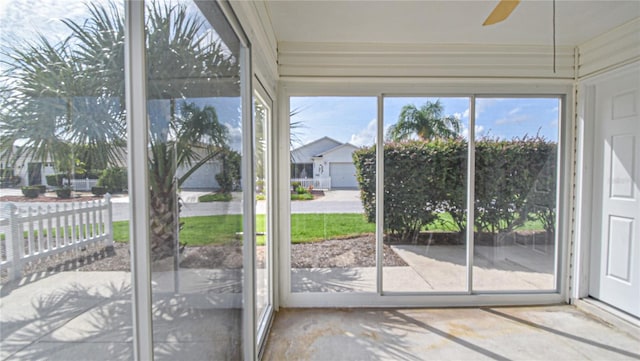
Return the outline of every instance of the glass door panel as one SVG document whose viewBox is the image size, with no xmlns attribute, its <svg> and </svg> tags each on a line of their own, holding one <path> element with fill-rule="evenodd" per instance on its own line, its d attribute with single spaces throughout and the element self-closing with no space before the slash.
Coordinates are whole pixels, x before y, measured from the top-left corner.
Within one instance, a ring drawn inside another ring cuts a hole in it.
<svg viewBox="0 0 640 361">
<path fill-rule="evenodd" d="M 473 287 L 474 291 L 496 291 L 519 290 L 528 291 L 555 290 L 557 277 L 557 241 L 556 236 L 557 192 L 558 182 L 557 175 L 560 104 L 559 98 L 477 98 L 476 107 L 475 163 L 475 225 Z"/>
<path fill-rule="evenodd" d="M 78 359 L 129 360 L 134 358 L 130 248 L 129 229 L 130 221 L 126 149 L 128 141 L 125 109 L 123 41 L 124 1 L 93 3 L 55 1 L 35 6 L 21 1 L 6 1 L 0 7 L 0 33 L 2 73 L 0 152 L 0 282 L 0 353 L 2 359 L 32 359 L 61 360 Z"/>
<path fill-rule="evenodd" d="M 256 328 L 258 347 L 260 342 L 266 339 L 266 331 L 270 315 L 272 295 L 271 274 L 271 230 L 272 218 L 269 212 L 270 207 L 268 205 L 271 200 L 271 184 L 270 141 L 269 131 L 271 120 L 271 111 L 270 102 L 265 101 L 257 92 L 254 97 L 254 154 L 255 190 L 256 198 L 255 203 L 256 215 L 255 219 L 256 231 L 255 257 L 256 303 Z"/>
<path fill-rule="evenodd" d="M 468 131 L 470 102 L 469 98 L 397 97 L 384 97 L 384 133 L 384 236 L 383 243 L 385 258 L 383 265 L 383 292 L 467 292 L 467 244 L 466 239 Z"/>
<path fill-rule="evenodd" d="M 241 87 L 241 45 L 222 16 L 211 16 L 211 11 L 221 11 L 215 6 L 207 6 L 207 14 L 203 14 L 196 3 L 188 0 L 176 1 L 147 1 L 146 21 L 147 25 L 148 107 L 149 130 L 148 173 L 150 188 L 150 237 L 153 292 L 152 301 L 154 350 L 156 359 L 242 359 L 243 221 L 243 190 L 240 186 L 243 142 Z M 217 34 L 227 34 L 224 41 Z M 208 19 L 217 19 L 218 23 L 210 23 Z"/>
<path fill-rule="evenodd" d="M 371 170 L 375 173 L 375 145 L 377 130 L 377 97 L 291 97 L 290 181 L 291 215 L 291 291 L 295 293 L 372 292 L 376 292 L 375 200 L 375 176 L 371 176 Z M 369 176 L 363 177 L 362 168 L 370 168 Z"/>
</svg>

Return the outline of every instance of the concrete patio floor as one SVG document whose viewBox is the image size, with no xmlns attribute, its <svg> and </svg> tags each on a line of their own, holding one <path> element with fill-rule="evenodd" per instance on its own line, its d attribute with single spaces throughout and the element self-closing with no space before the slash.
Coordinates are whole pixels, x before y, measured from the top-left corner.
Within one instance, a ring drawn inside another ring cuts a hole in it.
<svg viewBox="0 0 640 361">
<path fill-rule="evenodd" d="M 265 361 L 310 360 L 383 360 L 406 361 L 433 360 L 640 360 L 640 329 L 622 330 L 569 305 L 558 306 L 443 309 L 281 309 L 275 318 L 263 356 Z"/>
<path fill-rule="evenodd" d="M 131 277 L 130 272 L 61 272 L 41 277 L 34 275 L 23 278 L 19 284 L 3 285 L 0 291 L 0 360 L 31 360 L 90 361 L 133 360 L 132 328 Z M 238 271 L 224 272 L 217 270 L 186 270 L 180 272 L 180 292 L 173 292 L 173 275 L 168 273 L 155 273 L 153 279 L 154 292 L 152 310 L 154 326 L 153 332 L 156 360 L 203 360 L 226 359 L 240 359 L 242 311 Z"/>
<path fill-rule="evenodd" d="M 264 360 L 413 360 L 436 359 L 562 359 L 599 360 L 640 359 L 640 327 L 618 328 L 571 306 L 439 309 L 353 309 L 284 309 L 277 313 L 264 356 Z M 132 360 L 132 326 L 130 280 L 129 272 L 62 272 L 56 274 L 26 278 L 18 285 L 2 286 L 0 302 L 0 360 Z M 180 292 L 172 292 L 174 279 L 170 273 L 154 273 L 154 294 L 153 306 L 155 351 L 158 360 L 197 360 L 238 359 L 241 342 L 241 313 L 237 271 L 230 273 L 217 270 L 182 270 L 180 274 Z"/>
</svg>

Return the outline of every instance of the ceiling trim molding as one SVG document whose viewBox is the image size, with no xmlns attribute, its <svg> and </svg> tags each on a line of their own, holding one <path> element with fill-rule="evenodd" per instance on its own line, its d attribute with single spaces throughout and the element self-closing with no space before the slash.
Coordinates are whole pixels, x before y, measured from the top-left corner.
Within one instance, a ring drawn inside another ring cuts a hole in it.
<svg viewBox="0 0 640 361">
<path fill-rule="evenodd" d="M 531 45 L 482 45 L 448 44 L 443 45 L 423 44 L 381 44 L 359 43 L 346 44 L 336 43 L 300 43 L 284 42 L 278 44 L 278 55 L 279 73 L 281 77 L 320 76 L 355 77 L 380 76 L 409 77 L 413 76 L 426 77 L 519 77 L 526 78 L 535 77 L 568 79 L 574 77 L 574 48 L 569 46 L 557 47 L 557 72 L 553 73 L 553 48 L 549 46 Z"/>
<path fill-rule="evenodd" d="M 625 24 L 597 37 L 579 46 L 578 78 L 582 78 L 594 75 L 605 70 L 617 67 L 640 60 L 640 17 Z"/>
</svg>

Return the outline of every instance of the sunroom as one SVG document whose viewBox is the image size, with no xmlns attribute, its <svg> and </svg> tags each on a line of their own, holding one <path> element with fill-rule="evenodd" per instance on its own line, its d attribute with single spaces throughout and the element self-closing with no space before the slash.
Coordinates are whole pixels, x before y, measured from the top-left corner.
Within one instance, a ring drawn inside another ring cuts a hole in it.
<svg viewBox="0 0 640 361">
<path fill-rule="evenodd" d="M 319 1 L 100 0 L 83 3 L 52 0 L 37 5 L 13 0 L 0 5 L 1 52 L 0 169 L 3 180 L 0 215 L 1 269 L 0 359 L 198 359 L 260 359 L 280 309 L 310 309 L 315 318 L 325 309 L 465 308 L 575 304 L 637 328 L 640 309 L 640 5 L 638 1 Z M 72 188 L 71 180 L 97 174 L 90 192 Z M 503 21 L 482 25 L 495 7 L 508 7 Z M 318 138 L 335 142 L 336 155 L 313 147 Z M 303 148 L 310 161 L 295 161 L 292 153 Z M 39 174 L 42 163 L 50 164 L 56 175 Z M 271 349 L 269 359 L 286 359 Z M 623 356 L 640 357 L 632 348 Z"/>
</svg>

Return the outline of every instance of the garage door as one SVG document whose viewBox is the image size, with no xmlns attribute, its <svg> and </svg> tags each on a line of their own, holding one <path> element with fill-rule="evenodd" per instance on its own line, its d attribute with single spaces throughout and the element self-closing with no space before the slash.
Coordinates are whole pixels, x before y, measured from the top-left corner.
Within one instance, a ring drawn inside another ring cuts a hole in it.
<svg viewBox="0 0 640 361">
<path fill-rule="evenodd" d="M 356 171 L 354 163 L 331 163 L 330 168 L 331 184 L 332 188 L 339 188 L 358 189 L 358 184 L 356 178 Z"/>
</svg>

